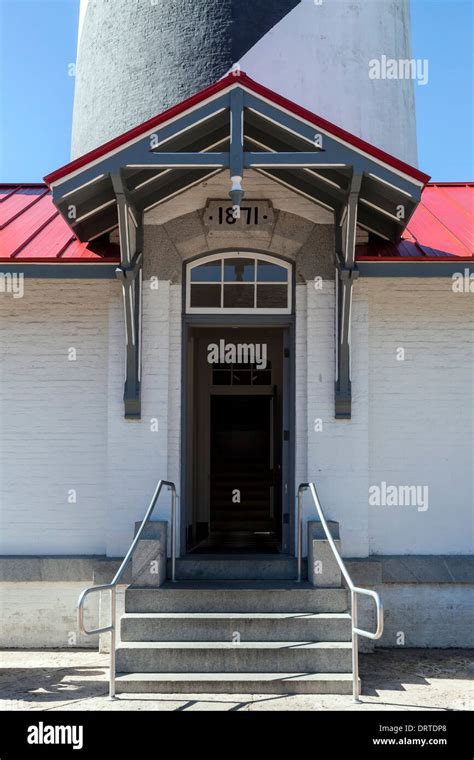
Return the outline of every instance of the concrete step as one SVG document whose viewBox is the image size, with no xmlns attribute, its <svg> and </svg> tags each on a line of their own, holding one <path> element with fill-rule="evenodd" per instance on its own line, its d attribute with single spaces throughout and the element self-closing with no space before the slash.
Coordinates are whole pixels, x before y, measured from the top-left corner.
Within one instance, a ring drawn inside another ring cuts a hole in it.
<svg viewBox="0 0 474 760">
<path fill-rule="evenodd" d="M 125 613 L 176 612 L 196 613 L 201 612 L 235 612 L 239 613 L 252 612 L 287 612 L 313 613 L 326 612 L 347 612 L 347 593 L 345 589 L 323 588 L 315 588 L 306 583 L 255 581 L 216 581 L 196 582 L 184 581 L 175 584 L 167 583 L 157 589 L 135 588 L 127 588 L 125 592 Z"/>
<path fill-rule="evenodd" d="M 301 673 L 297 672 L 275 673 L 191 673 L 138 673 L 116 674 L 116 693 L 139 693 L 208 694 L 220 693 L 226 694 L 350 694 L 352 690 L 352 675 L 344 673 Z"/>
<path fill-rule="evenodd" d="M 239 555 L 237 559 L 234 555 L 201 555 L 197 558 L 192 556 L 178 559 L 176 563 L 176 576 L 178 580 L 274 580 L 285 580 L 294 581 L 297 576 L 297 562 L 295 558 L 276 555 L 268 555 L 261 557 L 257 557 L 250 555 Z M 170 577 L 171 567 L 169 562 L 168 571 Z M 306 561 L 303 569 L 306 571 Z"/>
<path fill-rule="evenodd" d="M 222 642 L 121 642 L 116 652 L 116 670 L 121 673 L 148 672 L 160 673 L 173 672 L 193 673 L 218 672 L 288 672 L 347 673 L 351 671 L 351 644 L 347 642 L 276 642 L 272 641 L 235 643 Z"/>
<path fill-rule="evenodd" d="M 244 529 L 252 533 L 259 532 L 273 532 L 273 522 L 269 519 L 261 520 L 255 519 L 251 516 L 243 517 L 240 519 L 212 519 L 212 527 L 213 531 L 232 533 Z"/>
<path fill-rule="evenodd" d="M 167 641 L 233 641 L 236 631 L 240 636 L 241 641 L 310 641 L 314 642 L 351 641 L 351 616 L 346 613 L 286 613 L 126 613 L 121 620 L 121 640 L 142 642 Z"/>
</svg>

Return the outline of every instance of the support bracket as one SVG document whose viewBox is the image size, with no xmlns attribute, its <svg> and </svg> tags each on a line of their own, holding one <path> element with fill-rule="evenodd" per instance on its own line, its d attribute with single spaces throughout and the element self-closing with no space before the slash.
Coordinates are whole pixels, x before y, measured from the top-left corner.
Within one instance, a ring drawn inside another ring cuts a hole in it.
<svg viewBox="0 0 474 760">
<path fill-rule="evenodd" d="M 139 213 L 131 201 L 122 176 L 118 174 L 111 177 L 117 200 L 121 257 L 121 264 L 116 270 L 116 276 L 122 284 L 126 335 L 126 375 L 124 389 L 124 413 L 126 419 L 136 420 L 141 418 L 141 318 L 143 247 L 143 214 Z"/>
<path fill-rule="evenodd" d="M 336 369 L 335 396 L 335 419 L 351 419 L 352 394 L 351 371 L 351 331 L 352 291 L 353 285 L 359 274 L 355 261 L 355 248 L 357 221 L 357 209 L 362 178 L 361 174 L 354 173 L 344 207 L 340 213 L 336 215 Z"/>
</svg>

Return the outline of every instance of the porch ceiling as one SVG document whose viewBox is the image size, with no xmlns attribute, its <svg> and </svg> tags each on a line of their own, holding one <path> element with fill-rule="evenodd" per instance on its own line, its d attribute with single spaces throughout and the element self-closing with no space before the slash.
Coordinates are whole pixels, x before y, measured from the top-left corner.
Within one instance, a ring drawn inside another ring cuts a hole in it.
<svg viewBox="0 0 474 760">
<path fill-rule="evenodd" d="M 354 188 L 353 177 L 358 174 L 357 220 L 359 225 L 387 240 L 398 242 L 417 205 L 427 177 L 416 170 L 268 91 L 243 74 L 239 77 L 230 76 L 177 107 L 46 177 L 53 190 L 53 202 L 80 241 L 89 241 L 118 226 L 117 186 L 126 199 L 132 214 L 140 216 L 149 209 L 226 170 L 233 176 L 241 174 L 245 192 L 245 170 L 252 169 L 332 212 L 342 224 L 349 197 Z"/>
</svg>

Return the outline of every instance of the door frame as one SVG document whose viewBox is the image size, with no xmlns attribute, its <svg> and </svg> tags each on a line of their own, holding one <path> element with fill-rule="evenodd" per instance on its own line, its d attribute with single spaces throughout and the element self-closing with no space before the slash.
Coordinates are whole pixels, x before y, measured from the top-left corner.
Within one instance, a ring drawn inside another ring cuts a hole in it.
<svg viewBox="0 0 474 760">
<path fill-rule="evenodd" d="M 283 346 L 288 348 L 289 356 L 284 356 L 289 363 L 283 362 L 283 409 L 286 409 L 289 438 L 286 456 L 284 451 L 286 440 L 282 441 L 282 457 L 284 464 L 282 471 L 282 483 L 288 483 L 288 493 L 282 492 L 283 525 L 282 530 L 282 554 L 293 556 L 295 551 L 295 416 L 296 409 L 295 388 L 295 315 L 234 314 L 222 313 L 200 315 L 183 313 L 182 318 L 181 423 L 180 514 L 180 553 L 182 557 L 187 552 L 187 500 L 192 498 L 188 484 L 188 439 L 189 431 L 188 386 L 192 369 L 188 362 L 188 346 L 190 329 L 204 327 L 219 328 L 234 327 L 251 328 L 278 327 L 283 329 Z M 294 279 L 293 277 L 293 305 L 295 296 Z M 199 555 L 193 553 L 193 558 L 198 559 Z"/>
</svg>

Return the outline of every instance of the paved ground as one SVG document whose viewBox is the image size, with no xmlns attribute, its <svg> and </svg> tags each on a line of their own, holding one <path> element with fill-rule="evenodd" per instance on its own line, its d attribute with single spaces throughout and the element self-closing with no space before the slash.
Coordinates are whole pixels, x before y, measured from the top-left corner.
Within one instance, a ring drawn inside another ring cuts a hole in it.
<svg viewBox="0 0 474 760">
<path fill-rule="evenodd" d="M 363 705 L 353 705 L 349 696 L 338 696 L 209 695 L 124 695 L 112 702 L 105 698 L 108 657 L 89 650 L 24 650 L 0 651 L 0 710 L 236 710 L 426 710 L 474 710 L 474 652 L 467 650 L 413 650 L 379 650 L 374 655 L 361 655 L 361 675 L 363 686 Z"/>
</svg>

